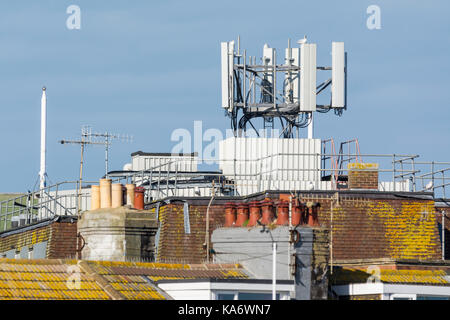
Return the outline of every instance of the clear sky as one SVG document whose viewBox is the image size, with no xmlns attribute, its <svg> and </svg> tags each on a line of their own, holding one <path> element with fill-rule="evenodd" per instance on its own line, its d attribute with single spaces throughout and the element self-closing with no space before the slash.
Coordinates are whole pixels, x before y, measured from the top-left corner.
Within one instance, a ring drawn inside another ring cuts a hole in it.
<svg viewBox="0 0 450 320">
<path fill-rule="evenodd" d="M 420 154 L 423 160 L 450 161 L 450 18 L 450 2 L 401 0 L 289 1 L 210 1 L 57 1 L 43 0 L 39 1 L 1 1 L 0 6 L 0 104 L 1 166 L 0 192 L 22 192 L 32 188 L 37 181 L 39 169 L 40 111 L 41 87 L 46 85 L 48 97 L 48 133 L 47 170 L 51 182 L 78 179 L 80 148 L 74 145 L 60 145 L 57 141 L 63 138 L 79 138 L 81 125 L 91 125 L 94 130 L 134 135 L 133 143 L 114 142 L 111 149 L 111 169 L 122 169 L 133 151 L 169 152 L 175 143 L 170 141 L 172 130 L 179 128 L 193 129 L 193 120 L 203 120 L 203 129 L 212 128 L 227 129 L 229 123 L 220 106 L 220 42 L 236 39 L 240 34 L 243 46 L 250 54 L 260 56 L 264 42 L 283 52 L 289 38 L 296 41 L 306 34 L 310 42 L 318 43 L 318 65 L 331 65 L 331 41 L 344 41 L 349 56 L 348 95 L 348 109 L 341 118 L 328 114 L 318 116 L 315 131 L 318 138 L 333 138 L 337 141 L 358 137 L 362 153 L 389 153 Z M 86 152 L 86 165 L 84 178 L 97 180 L 104 172 L 104 148 L 91 145 Z M 68 30 L 66 8 L 73 3 L 81 8 L 81 30 Z M 366 25 L 368 5 L 377 4 L 381 10 L 381 30 L 369 30 Z"/>
</svg>

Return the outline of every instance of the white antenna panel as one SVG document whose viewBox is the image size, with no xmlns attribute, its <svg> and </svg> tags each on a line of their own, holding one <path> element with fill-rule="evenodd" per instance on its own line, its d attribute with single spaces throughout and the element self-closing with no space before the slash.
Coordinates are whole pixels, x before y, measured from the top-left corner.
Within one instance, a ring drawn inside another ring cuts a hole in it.
<svg viewBox="0 0 450 320">
<path fill-rule="evenodd" d="M 300 112 L 309 112 L 316 111 L 316 72 L 317 68 L 316 59 L 316 44 L 308 43 L 301 45 L 300 68 Z"/>
<path fill-rule="evenodd" d="M 300 91 L 300 76 L 298 71 L 291 72 L 287 72 L 285 76 L 286 90 L 286 98 L 292 103 L 299 103 Z M 300 67 L 300 48 L 286 48 L 285 52 L 286 56 L 286 64 L 288 65 Z"/>
<path fill-rule="evenodd" d="M 344 42 L 332 42 L 332 83 L 331 87 L 332 101 L 332 108 L 341 108 L 345 107 L 345 59 Z"/>
<path fill-rule="evenodd" d="M 274 64 L 275 49 L 274 48 L 270 48 L 266 43 L 263 48 L 263 65 L 273 66 Z M 267 79 L 272 85 L 273 83 L 273 72 L 267 72 Z"/>
<path fill-rule="evenodd" d="M 222 107 L 226 109 L 231 112 L 233 107 L 233 86 L 234 52 L 234 41 L 228 42 L 221 42 L 221 70 L 222 92 Z"/>
<path fill-rule="evenodd" d="M 274 59 L 274 53 L 275 49 L 274 48 L 270 48 L 266 43 L 263 48 L 263 60 L 264 58 L 263 64 L 272 65 L 273 65 Z"/>
</svg>

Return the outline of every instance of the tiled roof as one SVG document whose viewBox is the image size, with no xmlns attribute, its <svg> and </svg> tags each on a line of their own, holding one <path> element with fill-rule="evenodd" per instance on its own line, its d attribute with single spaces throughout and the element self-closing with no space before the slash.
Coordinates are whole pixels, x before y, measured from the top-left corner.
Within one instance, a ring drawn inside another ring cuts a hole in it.
<svg viewBox="0 0 450 320">
<path fill-rule="evenodd" d="M 109 299 L 109 297 L 104 291 L 96 282 L 89 278 L 82 272 L 75 274 L 71 273 L 76 267 L 76 261 L 65 261 L 64 265 L 57 260 L 24 260 L 0 259 L 0 299 Z M 76 284 L 70 280 L 80 280 Z"/>
<path fill-rule="evenodd" d="M 377 270 L 372 268 L 368 270 L 366 269 L 345 267 L 343 268 L 339 268 L 333 273 L 331 281 L 333 285 L 337 285 L 355 283 L 376 282 L 400 284 L 416 284 L 439 285 L 450 285 L 450 279 L 447 273 L 443 270 L 423 270 L 413 269 L 399 270 L 381 269 Z"/>
<path fill-rule="evenodd" d="M 155 281 L 163 279 L 238 279 L 249 278 L 240 265 L 229 264 L 213 265 L 195 265 L 147 263 L 92 261 L 62 260 L 44 260 L 0 259 L 0 299 L 166 299 L 171 298 L 156 286 Z"/>
</svg>

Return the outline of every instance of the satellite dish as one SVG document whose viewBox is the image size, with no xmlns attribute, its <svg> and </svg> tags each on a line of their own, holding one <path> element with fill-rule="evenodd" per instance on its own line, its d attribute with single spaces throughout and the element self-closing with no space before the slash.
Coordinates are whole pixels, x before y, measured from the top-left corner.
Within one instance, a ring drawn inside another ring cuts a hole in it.
<svg viewBox="0 0 450 320">
<path fill-rule="evenodd" d="M 130 163 L 126 163 L 123 167 L 123 171 L 132 171 L 132 164 Z"/>
<path fill-rule="evenodd" d="M 311 181 L 309 181 L 308 184 L 307 189 L 310 190 L 314 190 L 314 183 Z"/>
<path fill-rule="evenodd" d="M 432 189 L 433 187 L 433 181 L 431 181 L 426 185 L 425 189 L 428 190 Z"/>
</svg>

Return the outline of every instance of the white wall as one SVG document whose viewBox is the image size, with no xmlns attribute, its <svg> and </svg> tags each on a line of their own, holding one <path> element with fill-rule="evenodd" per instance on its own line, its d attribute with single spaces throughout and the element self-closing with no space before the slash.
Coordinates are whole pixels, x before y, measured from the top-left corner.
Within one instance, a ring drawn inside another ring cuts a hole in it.
<svg viewBox="0 0 450 320">
<path fill-rule="evenodd" d="M 256 283 L 246 282 L 241 280 L 221 282 L 211 282 L 207 280 L 191 281 L 179 281 L 157 283 L 158 287 L 165 291 L 169 295 L 176 300 L 214 300 L 216 293 L 223 292 L 244 292 L 267 293 L 271 293 L 272 287 L 272 283 Z M 280 295 L 280 299 L 286 300 L 290 298 L 290 292 L 294 291 L 294 285 L 283 284 L 277 286 L 277 291 Z"/>
</svg>

